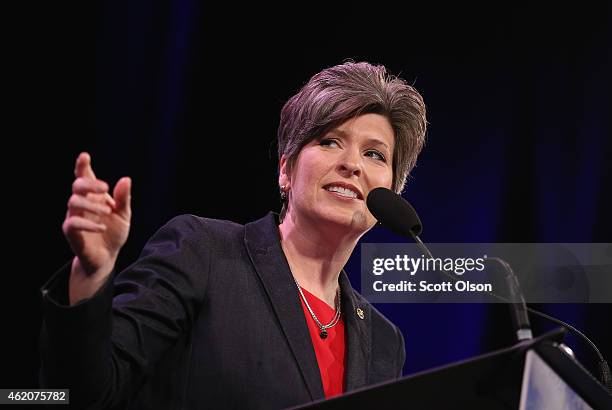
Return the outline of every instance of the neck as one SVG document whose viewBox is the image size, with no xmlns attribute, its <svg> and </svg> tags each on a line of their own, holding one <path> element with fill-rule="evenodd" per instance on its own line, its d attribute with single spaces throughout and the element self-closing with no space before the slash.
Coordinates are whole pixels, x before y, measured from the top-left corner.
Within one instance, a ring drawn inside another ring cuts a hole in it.
<svg viewBox="0 0 612 410">
<path fill-rule="evenodd" d="M 324 230 L 320 228 L 321 223 L 305 221 L 288 214 L 279 226 L 282 247 L 293 275 L 299 285 L 327 303 L 330 307 L 335 307 L 335 299 L 339 276 L 342 269 L 346 264 L 360 236 L 347 230 L 332 226 Z"/>
</svg>

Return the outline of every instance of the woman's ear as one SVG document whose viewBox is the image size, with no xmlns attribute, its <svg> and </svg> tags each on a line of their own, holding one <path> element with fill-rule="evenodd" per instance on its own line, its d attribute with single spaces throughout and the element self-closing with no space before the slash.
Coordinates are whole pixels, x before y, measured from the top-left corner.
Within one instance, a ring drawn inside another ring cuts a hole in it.
<svg viewBox="0 0 612 410">
<path fill-rule="evenodd" d="M 289 186 L 290 180 L 288 172 L 287 159 L 284 153 L 281 157 L 279 165 L 279 187 L 283 186 L 288 188 Z"/>
</svg>

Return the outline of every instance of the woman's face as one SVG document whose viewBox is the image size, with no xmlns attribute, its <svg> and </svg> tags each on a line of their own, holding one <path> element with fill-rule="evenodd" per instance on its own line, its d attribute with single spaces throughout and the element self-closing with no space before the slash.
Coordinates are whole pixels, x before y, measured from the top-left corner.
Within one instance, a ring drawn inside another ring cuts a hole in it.
<svg viewBox="0 0 612 410">
<path fill-rule="evenodd" d="M 292 218 L 300 223 L 317 224 L 325 224 L 326 228 L 338 227 L 343 228 L 349 227 L 361 234 L 371 228 L 376 221 L 367 208 L 365 199 L 370 191 L 377 187 L 391 188 L 393 178 L 392 163 L 394 144 L 394 133 L 389 122 L 384 116 L 377 114 L 365 114 L 347 121 L 318 139 L 312 141 L 302 148 L 292 169 L 287 173 L 285 157 L 281 159 L 279 182 L 290 189 L 288 213 L 285 218 Z"/>
</svg>

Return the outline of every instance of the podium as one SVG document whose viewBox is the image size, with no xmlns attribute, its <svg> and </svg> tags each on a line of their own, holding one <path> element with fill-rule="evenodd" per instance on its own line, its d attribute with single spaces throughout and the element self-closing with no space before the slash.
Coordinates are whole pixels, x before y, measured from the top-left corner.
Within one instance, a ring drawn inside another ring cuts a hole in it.
<svg viewBox="0 0 612 410">
<path fill-rule="evenodd" d="M 522 342 L 510 347 L 462 361 L 405 377 L 396 381 L 384 383 L 353 391 L 344 395 L 300 406 L 293 409 L 405 409 L 536 409 L 540 410 L 553 409 L 612 409 L 612 395 L 576 361 L 558 347 L 566 330 L 561 328 L 534 339 Z"/>
</svg>

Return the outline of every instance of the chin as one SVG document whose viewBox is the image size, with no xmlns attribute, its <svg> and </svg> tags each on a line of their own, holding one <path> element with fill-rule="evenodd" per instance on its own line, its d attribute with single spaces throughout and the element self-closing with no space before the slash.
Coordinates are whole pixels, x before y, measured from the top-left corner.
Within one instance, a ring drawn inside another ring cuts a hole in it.
<svg viewBox="0 0 612 410">
<path fill-rule="evenodd" d="M 335 225 L 339 228 L 354 230 L 362 234 L 369 230 L 374 225 L 375 221 L 371 221 L 367 211 L 356 209 L 347 209 L 343 210 L 333 209 L 329 209 L 321 212 L 319 217 L 326 223 Z"/>
</svg>

